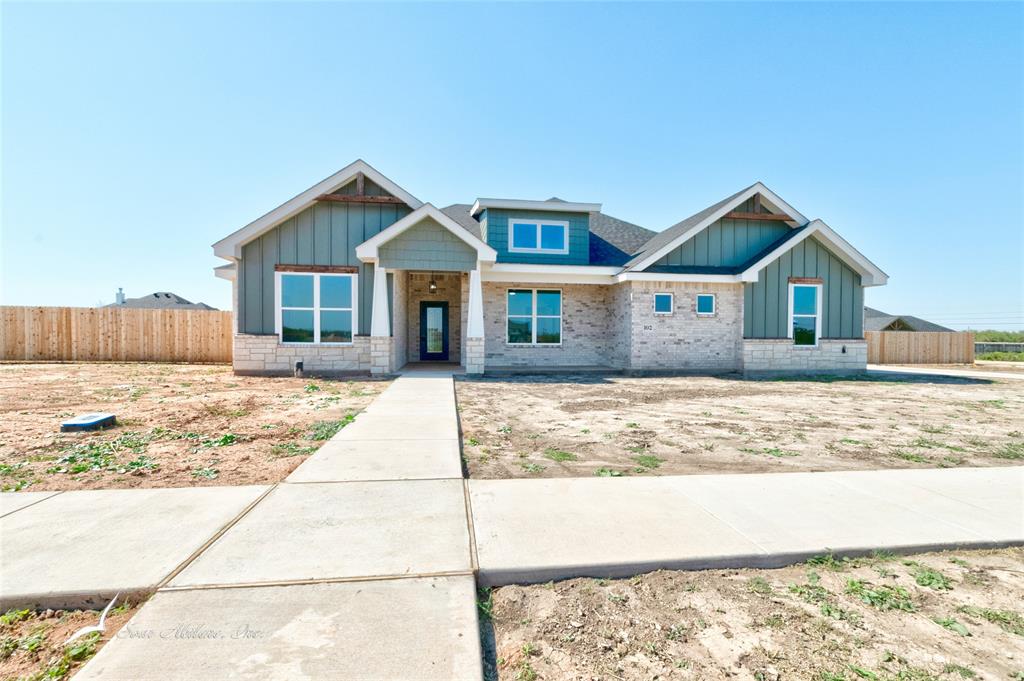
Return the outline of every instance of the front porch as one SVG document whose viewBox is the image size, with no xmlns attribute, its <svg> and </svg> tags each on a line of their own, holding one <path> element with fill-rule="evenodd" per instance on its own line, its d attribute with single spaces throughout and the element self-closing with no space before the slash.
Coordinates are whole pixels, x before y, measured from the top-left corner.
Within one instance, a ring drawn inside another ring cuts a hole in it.
<svg viewBox="0 0 1024 681">
<path fill-rule="evenodd" d="M 373 374 L 394 373 L 411 362 L 456 363 L 470 374 L 482 374 L 484 365 L 484 331 L 481 265 L 496 260 L 495 251 L 431 205 L 427 204 L 357 247 L 357 258 L 374 267 L 374 278 L 370 341 L 370 369 Z"/>
</svg>

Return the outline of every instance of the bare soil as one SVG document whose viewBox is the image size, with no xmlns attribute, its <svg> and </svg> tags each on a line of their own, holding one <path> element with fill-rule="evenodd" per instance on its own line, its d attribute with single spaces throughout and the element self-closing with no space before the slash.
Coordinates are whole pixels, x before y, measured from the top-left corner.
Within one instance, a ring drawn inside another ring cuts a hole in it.
<svg viewBox="0 0 1024 681">
<path fill-rule="evenodd" d="M 526 376 L 510 378 L 460 378 L 456 384 L 467 468 L 472 477 L 493 478 L 659 475 L 849 470 L 896 468 L 1020 465 L 1024 462 L 1024 383 L 1012 380 L 905 376 L 838 379 L 747 380 L 725 377 L 634 378 L 579 376 Z"/>
<path fill-rule="evenodd" d="M 324 439 L 363 409 L 389 384 L 385 381 L 366 379 L 338 380 L 234 376 L 229 367 L 214 365 L 78 363 L 74 364 L 0 364 L 0 487 L 4 491 L 26 491 L 145 487 L 168 487 L 270 483 L 282 480 L 323 443 Z M 91 412 L 115 413 L 119 425 L 101 432 L 60 433 L 60 423 L 70 417 Z"/>
<path fill-rule="evenodd" d="M 23 610 L 11 610 L 0 617 L 0 679 L 60 680 L 69 678 L 108 641 L 113 637 L 138 609 L 138 604 L 127 603 L 113 607 L 106 618 L 103 632 L 87 634 L 68 644 L 68 639 L 81 628 L 98 625 L 100 615 L 99 611 L 71 610 L 49 610 L 39 613 Z"/>
<path fill-rule="evenodd" d="M 575 579 L 547 585 L 502 587 L 480 597 L 484 622 L 483 644 L 494 654 L 484 668 L 489 677 L 512 681 L 556 680 L 745 679 L 772 681 L 783 679 L 814 679 L 818 681 L 904 679 L 911 680 L 1024 679 L 1024 548 L 924 554 L 907 558 L 887 556 L 846 561 L 826 560 L 774 570 L 659 571 L 624 580 Z"/>
</svg>

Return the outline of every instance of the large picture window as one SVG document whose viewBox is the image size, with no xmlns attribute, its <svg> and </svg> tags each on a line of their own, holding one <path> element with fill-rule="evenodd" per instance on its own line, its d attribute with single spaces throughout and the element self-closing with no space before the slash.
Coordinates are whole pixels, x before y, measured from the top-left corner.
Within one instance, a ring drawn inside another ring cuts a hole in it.
<svg viewBox="0 0 1024 681">
<path fill-rule="evenodd" d="M 512 344 L 535 345 L 556 345 L 561 343 L 562 294 L 560 290 L 540 289 L 510 289 L 507 293 L 507 343 Z"/>
<path fill-rule="evenodd" d="M 538 253 L 568 254 L 568 221 L 509 219 L 509 252 Z"/>
<path fill-rule="evenodd" d="M 790 316 L 789 335 L 793 340 L 795 345 L 816 346 L 820 337 L 821 324 L 822 284 L 790 284 L 789 291 L 789 306 Z"/>
<path fill-rule="evenodd" d="M 355 329 L 357 302 L 357 276 L 353 274 L 276 272 L 277 312 L 277 329 L 281 343 L 309 343 L 347 345 L 352 343 Z"/>
</svg>

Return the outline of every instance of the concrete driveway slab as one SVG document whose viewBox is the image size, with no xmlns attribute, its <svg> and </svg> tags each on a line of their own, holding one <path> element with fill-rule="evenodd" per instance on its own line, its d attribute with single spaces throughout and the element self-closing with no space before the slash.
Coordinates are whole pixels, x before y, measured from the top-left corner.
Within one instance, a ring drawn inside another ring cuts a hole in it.
<svg viewBox="0 0 1024 681">
<path fill-rule="evenodd" d="M 116 636 L 80 671 L 75 680 L 132 681 L 193 681 L 199 679 L 259 679 L 286 681 L 334 679 L 345 680 L 395 680 L 478 681 L 482 677 L 475 605 L 475 586 L 471 576 L 364 582 L 160 592 L 154 596 Z"/>
<path fill-rule="evenodd" d="M 4 493 L 0 494 L 0 517 L 4 516 L 32 505 L 51 497 L 61 493 L 57 491 L 50 491 L 46 492 L 26 492 Z"/>
<path fill-rule="evenodd" d="M 687 498 L 673 478 L 628 479 L 592 478 L 588 479 L 470 480 L 470 491 L 481 583 L 488 585 L 543 581 L 574 576 L 625 576 L 661 568 L 708 568 L 738 565 L 757 566 L 765 553 L 755 544 Z"/>
<path fill-rule="evenodd" d="M 268 486 L 243 486 L 65 492 L 0 519 L 0 536 L 4 537 L 0 566 L 3 584 L 0 609 L 21 606 L 63 608 L 104 606 L 115 593 L 140 595 L 150 593 L 172 572 L 264 492 Z"/>
<path fill-rule="evenodd" d="M 461 478 L 462 474 L 459 444 L 457 440 L 330 440 L 287 477 L 286 482 L 319 482 Z"/>
<path fill-rule="evenodd" d="M 228 532 L 171 581 L 171 586 L 240 584 L 470 571 L 469 540 L 462 480 L 417 480 L 413 481 L 288 484 L 279 486 Z"/>
</svg>

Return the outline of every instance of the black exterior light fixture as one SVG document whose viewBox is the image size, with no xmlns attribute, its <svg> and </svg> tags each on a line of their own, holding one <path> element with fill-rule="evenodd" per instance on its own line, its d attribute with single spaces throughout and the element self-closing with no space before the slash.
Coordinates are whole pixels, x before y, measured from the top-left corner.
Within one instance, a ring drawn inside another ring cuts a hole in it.
<svg viewBox="0 0 1024 681">
<path fill-rule="evenodd" d="M 436 281 L 432 275 L 428 285 L 428 289 L 430 294 L 437 294 L 437 285 Z"/>
</svg>

